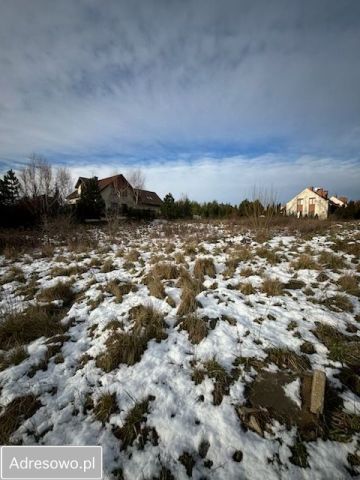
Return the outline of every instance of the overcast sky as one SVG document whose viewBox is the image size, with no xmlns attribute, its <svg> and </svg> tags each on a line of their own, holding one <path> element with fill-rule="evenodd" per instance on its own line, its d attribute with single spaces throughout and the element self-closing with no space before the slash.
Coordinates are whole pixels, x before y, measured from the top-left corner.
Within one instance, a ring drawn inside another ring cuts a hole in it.
<svg viewBox="0 0 360 480">
<path fill-rule="evenodd" d="M 127 171 L 132 167 L 142 167 L 147 177 L 147 187 L 163 195 L 170 191 L 176 196 L 186 194 L 193 199 L 238 202 L 257 188 L 271 189 L 282 202 L 307 185 L 324 186 L 332 192 L 360 198 L 360 0 L 332 0 L 233 0 L 158 0 L 98 1 L 0 0 L 0 172 L 21 166 L 32 151 L 44 155 L 53 163 L 68 165 L 74 174 L 103 176 Z"/>
</svg>

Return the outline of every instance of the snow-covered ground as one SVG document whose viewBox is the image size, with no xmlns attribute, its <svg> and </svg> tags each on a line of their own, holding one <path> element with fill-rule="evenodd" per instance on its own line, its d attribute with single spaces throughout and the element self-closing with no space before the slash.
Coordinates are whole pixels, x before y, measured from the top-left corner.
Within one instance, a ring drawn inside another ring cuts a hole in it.
<svg viewBox="0 0 360 480">
<path fill-rule="evenodd" d="M 0 323 L 0 396 L 2 425 L 12 406 L 16 413 L 16 398 L 32 395 L 39 401 L 29 416 L 21 410 L 18 414 L 21 420 L 8 435 L 8 443 L 56 445 L 103 445 L 105 478 L 143 479 L 168 478 L 254 479 L 300 478 L 332 479 L 349 478 L 357 472 L 360 404 L 359 391 L 359 286 L 360 267 L 358 255 L 360 238 L 359 224 L 338 224 L 324 234 L 305 237 L 280 231 L 263 243 L 258 243 L 251 232 L 240 232 L 228 225 L 180 224 L 151 224 L 121 231 L 114 237 L 97 230 L 97 247 L 79 251 L 55 244 L 48 257 L 37 251 L 11 259 L 0 257 L 2 323 L 35 303 L 45 305 L 50 301 L 60 308 L 63 299 L 43 296 L 43 291 L 62 282 L 70 286 L 73 296 L 62 311 L 60 334 L 50 336 L 30 335 L 30 342 L 23 340 L 24 332 L 19 332 L 19 342 L 9 343 Z M 288 351 L 303 360 L 308 372 L 317 367 L 326 372 L 328 385 L 342 402 L 336 413 L 346 427 L 345 440 L 327 417 L 321 433 L 311 440 L 300 437 L 296 422 L 290 426 L 269 414 L 267 426 L 259 433 L 241 418 L 239 407 L 249 404 L 251 385 L 261 372 L 276 375 L 280 370 L 292 376 L 282 390 L 297 410 L 302 408 L 300 381 L 303 370 L 287 358 Z M 140 305 L 160 317 L 157 333 L 147 329 L 145 321 L 153 322 L 151 315 L 140 321 L 134 308 Z M 294 445 L 305 445 L 307 467 L 293 461 Z M 137 355 L 130 359 L 131 341 L 146 337 Z M 25 332 L 33 330 L 31 314 L 23 326 Z M 323 333 L 321 326 L 334 328 Z M 14 354 L 23 348 L 20 359 Z"/>
</svg>

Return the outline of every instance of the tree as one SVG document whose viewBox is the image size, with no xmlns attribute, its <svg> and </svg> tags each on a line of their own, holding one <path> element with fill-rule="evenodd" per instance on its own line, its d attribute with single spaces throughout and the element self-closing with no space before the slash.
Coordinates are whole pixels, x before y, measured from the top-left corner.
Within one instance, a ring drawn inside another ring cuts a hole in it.
<svg viewBox="0 0 360 480">
<path fill-rule="evenodd" d="M 18 201 L 19 197 L 20 185 L 18 180 L 13 170 L 9 170 L 4 176 L 2 180 L 0 180 L 0 200 L 1 204 L 9 206 L 14 205 Z"/>
<path fill-rule="evenodd" d="M 176 218 L 175 200 L 174 199 L 173 195 L 169 192 L 164 198 L 161 208 L 162 213 L 166 219 L 172 219 Z"/>
<path fill-rule="evenodd" d="M 137 167 L 137 169 L 130 171 L 127 176 L 130 184 L 133 187 L 135 199 L 135 205 L 137 205 L 139 200 L 139 190 L 140 190 L 144 189 L 145 185 L 145 175 L 141 169 Z"/>
<path fill-rule="evenodd" d="M 21 192 L 27 201 L 29 209 L 33 211 L 37 216 L 46 215 L 55 208 L 64 203 L 65 198 L 70 189 L 71 177 L 69 171 L 65 168 L 53 168 L 44 156 L 36 154 L 32 154 L 29 159 L 29 163 L 20 171 L 20 182 Z"/>
<path fill-rule="evenodd" d="M 81 192 L 80 198 L 77 204 L 77 215 L 79 219 L 83 220 L 89 218 L 100 218 L 104 212 L 105 208 L 105 204 L 100 192 L 98 181 L 98 177 L 93 177 L 84 182 L 82 187 Z"/>
</svg>

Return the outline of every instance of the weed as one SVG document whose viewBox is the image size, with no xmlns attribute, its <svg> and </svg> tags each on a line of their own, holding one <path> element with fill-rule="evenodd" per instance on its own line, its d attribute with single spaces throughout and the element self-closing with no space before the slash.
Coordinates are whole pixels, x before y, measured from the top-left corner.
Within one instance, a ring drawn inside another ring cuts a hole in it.
<svg viewBox="0 0 360 480">
<path fill-rule="evenodd" d="M 354 308 L 352 303 L 351 301 L 347 296 L 339 294 L 326 298 L 320 302 L 331 310 L 337 312 L 342 311 L 349 312 L 353 312 Z"/>
<path fill-rule="evenodd" d="M 181 301 L 179 306 L 177 310 L 177 315 L 182 316 L 196 311 L 198 304 L 196 300 L 196 295 L 193 289 L 187 288 L 183 288 L 181 296 Z"/>
<path fill-rule="evenodd" d="M 346 268 L 346 263 L 343 258 L 337 255 L 330 252 L 324 251 L 320 254 L 319 258 L 319 262 L 326 267 L 334 270 Z"/>
<path fill-rule="evenodd" d="M 246 282 L 239 285 L 238 287 L 242 294 L 246 295 L 250 295 L 256 293 L 256 290 L 250 282 Z"/>
<path fill-rule="evenodd" d="M 341 289 L 347 293 L 351 295 L 353 295 L 359 297 L 360 295 L 359 279 L 357 276 L 353 275 L 342 275 L 338 280 L 338 284 Z"/>
<path fill-rule="evenodd" d="M 101 272 L 104 273 L 108 273 L 116 269 L 116 267 L 111 259 L 107 259 L 104 263 L 101 269 Z"/>
</svg>

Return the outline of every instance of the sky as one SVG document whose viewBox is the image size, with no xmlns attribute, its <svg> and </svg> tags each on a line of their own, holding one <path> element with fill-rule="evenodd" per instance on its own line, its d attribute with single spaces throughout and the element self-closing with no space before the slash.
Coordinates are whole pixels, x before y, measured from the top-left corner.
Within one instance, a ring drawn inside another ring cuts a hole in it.
<svg viewBox="0 0 360 480">
<path fill-rule="evenodd" d="M 307 186 L 324 186 L 332 193 L 360 199 L 360 1 L 356 0 L 142 0 L 85 0 L 52 2 L 48 0 L 0 0 L 0 174 L 11 168 L 19 171 L 32 153 L 42 154 L 55 166 L 67 165 L 74 177 L 95 175 L 99 178 L 141 167 L 146 177 L 146 187 L 164 196 L 167 192 L 201 201 L 214 200 L 237 203 L 257 190 L 272 192 L 280 202 L 286 201 Z"/>
</svg>

